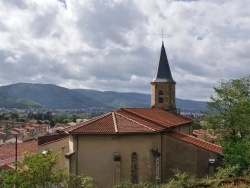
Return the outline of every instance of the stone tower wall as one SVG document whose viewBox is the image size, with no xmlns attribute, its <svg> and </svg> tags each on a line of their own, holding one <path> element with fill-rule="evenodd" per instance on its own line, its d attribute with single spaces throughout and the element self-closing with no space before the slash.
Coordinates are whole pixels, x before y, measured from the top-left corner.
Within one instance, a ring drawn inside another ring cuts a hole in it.
<svg viewBox="0 0 250 188">
<path fill-rule="evenodd" d="M 151 107 L 154 108 L 160 108 L 172 111 L 174 111 L 176 110 L 175 99 L 175 83 L 173 82 L 152 82 L 151 85 Z M 161 102 L 159 102 L 159 93 L 161 89 L 163 92 L 163 101 Z"/>
</svg>

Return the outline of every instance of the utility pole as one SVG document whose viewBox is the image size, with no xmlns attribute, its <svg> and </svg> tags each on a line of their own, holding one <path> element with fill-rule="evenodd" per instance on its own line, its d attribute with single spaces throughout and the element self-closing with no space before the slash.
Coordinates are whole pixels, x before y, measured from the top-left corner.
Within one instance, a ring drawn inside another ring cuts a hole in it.
<svg viewBox="0 0 250 188">
<path fill-rule="evenodd" d="M 17 138 L 19 134 L 17 133 L 13 133 L 15 137 L 15 170 L 17 170 Z"/>
</svg>

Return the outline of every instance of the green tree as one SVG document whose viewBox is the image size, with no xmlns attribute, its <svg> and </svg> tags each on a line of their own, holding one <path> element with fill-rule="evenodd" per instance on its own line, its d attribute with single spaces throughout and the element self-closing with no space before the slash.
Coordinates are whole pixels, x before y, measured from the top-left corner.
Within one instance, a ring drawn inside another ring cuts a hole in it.
<svg viewBox="0 0 250 188">
<path fill-rule="evenodd" d="M 2 172 L 0 179 L 1 185 L 2 188 L 10 188 L 14 187 L 25 188 L 29 187 L 32 188 L 39 187 L 43 188 L 56 187 L 62 187 L 60 188 L 69 187 L 85 187 L 89 188 L 93 187 L 93 182 L 92 178 L 81 175 L 75 176 L 77 175 L 66 173 L 66 168 L 55 168 L 55 166 L 58 162 L 59 154 L 55 156 L 50 152 L 45 153 L 47 154 L 38 153 L 34 155 L 25 154 L 22 162 L 16 163 L 16 170 L 9 170 Z"/>
<path fill-rule="evenodd" d="M 51 121 L 53 119 L 53 115 L 52 112 L 49 111 L 44 114 L 44 119 L 47 120 Z"/>
<path fill-rule="evenodd" d="M 11 112 L 7 111 L 8 112 L 4 112 L 2 116 L 2 119 L 5 120 L 11 120 L 12 114 Z"/>
<path fill-rule="evenodd" d="M 194 130 L 201 129 L 202 128 L 200 120 L 194 120 L 193 124 L 193 128 Z"/>
<path fill-rule="evenodd" d="M 211 97 L 211 100 L 208 104 L 207 109 L 205 113 L 206 117 L 206 121 L 209 128 L 212 128 L 218 137 L 217 141 L 223 146 L 223 152 L 225 165 L 232 166 L 238 166 L 238 175 L 242 175 L 243 171 L 249 170 L 250 164 L 250 76 L 244 78 L 238 79 L 234 79 L 227 81 L 222 81 L 219 87 L 215 88 L 214 87 L 216 95 Z"/>
</svg>

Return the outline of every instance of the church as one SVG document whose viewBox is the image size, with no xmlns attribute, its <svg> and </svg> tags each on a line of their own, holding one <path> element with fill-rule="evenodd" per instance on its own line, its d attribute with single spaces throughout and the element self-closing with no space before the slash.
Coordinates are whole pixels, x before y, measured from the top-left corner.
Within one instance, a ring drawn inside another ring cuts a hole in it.
<svg viewBox="0 0 250 188">
<path fill-rule="evenodd" d="M 176 83 L 173 78 L 171 72 L 163 41 L 162 43 L 159 62 L 156 76 L 151 83 L 151 108 L 122 108 L 105 114 L 87 121 L 75 125 L 64 130 L 68 135 L 68 152 L 66 155 L 68 168 L 70 173 L 81 174 L 93 177 L 95 187 L 99 188 L 112 186 L 124 181 L 129 181 L 133 183 L 146 182 L 165 182 L 173 177 L 175 170 L 191 173 L 198 177 L 212 176 L 222 149 L 221 146 L 208 142 L 192 136 L 193 129 L 192 128 L 193 120 L 177 113 L 175 101 L 175 87 Z"/>
</svg>

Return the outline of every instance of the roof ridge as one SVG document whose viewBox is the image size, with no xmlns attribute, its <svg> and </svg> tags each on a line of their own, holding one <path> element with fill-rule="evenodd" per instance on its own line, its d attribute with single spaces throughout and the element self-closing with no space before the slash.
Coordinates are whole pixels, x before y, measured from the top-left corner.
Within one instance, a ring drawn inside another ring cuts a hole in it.
<svg viewBox="0 0 250 188">
<path fill-rule="evenodd" d="M 151 119 L 144 116 L 140 115 L 137 113 L 130 111 L 127 107 L 126 109 L 124 108 L 120 108 L 123 110 L 132 114 L 136 115 L 136 116 L 148 121 L 152 123 L 154 123 L 164 128 L 169 128 L 165 126 L 164 125 L 157 122 Z"/>
<path fill-rule="evenodd" d="M 146 128 L 151 130 L 155 132 L 156 130 L 147 126 L 140 123 L 136 121 L 121 114 L 117 112 L 114 112 L 115 114 L 120 116 L 133 122 L 144 127 L 146 127 Z"/>
<path fill-rule="evenodd" d="M 112 116 L 114 124 L 115 132 L 118 133 L 119 131 L 117 125 L 117 121 L 115 116 L 115 112 L 112 112 Z"/>
<path fill-rule="evenodd" d="M 87 125 L 103 118 L 111 114 L 112 114 L 112 112 L 108 112 L 108 113 L 95 117 L 85 122 L 81 123 L 75 126 L 78 126 L 75 128 L 70 129 L 70 127 L 69 128 L 70 130 L 68 131 L 70 132 L 74 131 L 84 126 L 88 126 Z"/>
</svg>

